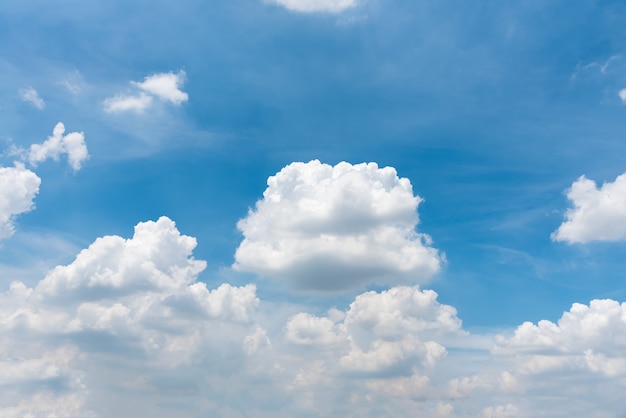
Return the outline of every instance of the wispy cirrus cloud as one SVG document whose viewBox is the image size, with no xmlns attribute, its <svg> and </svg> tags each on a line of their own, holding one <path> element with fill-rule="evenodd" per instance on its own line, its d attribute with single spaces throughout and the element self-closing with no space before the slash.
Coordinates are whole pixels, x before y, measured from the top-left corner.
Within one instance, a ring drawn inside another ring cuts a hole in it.
<svg viewBox="0 0 626 418">
<path fill-rule="evenodd" d="M 19 91 L 21 99 L 26 102 L 30 103 L 37 108 L 41 110 L 45 108 L 45 103 L 43 99 L 39 95 L 37 91 L 33 87 L 28 87 L 30 88 L 22 89 Z"/>
<path fill-rule="evenodd" d="M 267 0 L 273 3 L 280 5 L 292 11 L 306 13 L 318 12 L 333 13 L 338 13 L 344 10 L 355 7 L 358 3 L 357 0 Z"/>
<path fill-rule="evenodd" d="M 145 93 L 141 93 L 135 96 L 121 95 L 117 95 L 111 98 L 106 99 L 103 103 L 105 111 L 108 113 L 115 113 L 131 111 L 138 113 L 142 113 L 152 105 L 153 98 Z"/>
</svg>

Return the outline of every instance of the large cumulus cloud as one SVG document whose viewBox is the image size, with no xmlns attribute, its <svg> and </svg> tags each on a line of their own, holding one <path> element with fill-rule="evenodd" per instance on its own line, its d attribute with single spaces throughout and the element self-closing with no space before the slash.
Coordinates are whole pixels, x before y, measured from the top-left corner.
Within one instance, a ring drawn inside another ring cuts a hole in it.
<svg viewBox="0 0 626 418">
<path fill-rule="evenodd" d="M 409 179 L 399 177 L 393 167 L 380 168 L 374 163 L 353 165 L 344 162 L 331 166 L 315 160 L 307 163 L 292 163 L 268 179 L 268 187 L 254 209 L 237 224 L 245 237 L 236 252 L 234 268 L 285 281 L 296 288 L 326 291 L 361 287 L 370 283 L 397 284 L 412 282 L 424 282 L 439 270 L 442 259 L 437 250 L 431 247 L 431 237 L 415 232 L 418 221 L 417 208 L 422 199 L 414 195 Z"/>
<path fill-rule="evenodd" d="M 252 332 L 250 316 L 259 303 L 254 284 L 240 287 L 223 284 L 212 290 L 196 278 L 205 267 L 205 262 L 194 259 L 192 255 L 197 240 L 180 234 L 171 220 L 164 217 L 157 221 L 137 224 L 133 238 L 127 239 L 115 236 L 102 237 L 80 253 L 70 265 L 56 267 L 32 289 L 22 282 L 13 282 L 8 290 L 0 296 L 0 346 L 3 374 L 0 384 L 11 387 L 0 399 L 0 416 L 88 416 L 97 396 L 87 397 L 89 390 L 105 390 L 116 378 L 123 379 L 115 384 L 137 394 L 156 393 L 163 384 L 163 370 L 171 370 L 173 378 L 177 376 L 176 370 L 206 361 L 206 356 L 232 346 L 229 350 L 244 356 L 244 339 Z M 100 415 L 116 414 L 101 403 L 97 408 Z"/>
</svg>

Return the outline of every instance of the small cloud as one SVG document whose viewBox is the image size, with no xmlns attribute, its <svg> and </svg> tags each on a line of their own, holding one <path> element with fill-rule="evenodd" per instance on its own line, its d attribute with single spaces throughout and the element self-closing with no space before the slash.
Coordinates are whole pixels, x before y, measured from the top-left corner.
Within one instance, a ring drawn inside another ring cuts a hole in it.
<svg viewBox="0 0 626 418">
<path fill-rule="evenodd" d="M 14 220 L 20 214 L 30 211 L 34 206 L 33 201 L 39 190 L 41 179 L 33 172 L 25 168 L 22 163 L 16 163 L 15 167 L 0 167 L 0 239 L 10 237 L 14 231 Z"/>
<path fill-rule="evenodd" d="M 89 157 L 86 145 L 84 139 L 84 132 L 74 132 L 64 135 L 65 127 L 63 123 L 59 122 L 54 128 L 53 133 L 44 143 L 31 145 L 28 155 L 28 159 L 31 165 L 35 165 L 50 158 L 56 161 L 61 154 L 67 154 L 68 162 L 73 169 L 77 171 L 81 168 L 81 164 Z"/>
<path fill-rule="evenodd" d="M 141 93 L 137 96 L 129 96 L 119 95 L 107 99 L 103 102 L 106 113 L 114 113 L 132 111 L 139 113 L 143 112 L 152 105 L 152 96 L 146 95 L 145 93 Z"/>
<path fill-rule="evenodd" d="M 23 101 L 28 102 L 32 104 L 40 110 L 45 108 L 45 103 L 43 99 L 39 96 L 37 90 L 31 87 L 19 90 L 20 96 Z"/>
<path fill-rule="evenodd" d="M 67 80 L 63 80 L 60 84 L 73 94 L 77 95 L 80 91 L 81 90 L 79 86 Z"/>
<path fill-rule="evenodd" d="M 566 221 L 561 224 L 557 231 L 552 233 L 551 238 L 555 241 L 564 241 L 570 243 L 586 243 L 592 241 L 617 241 L 626 240 L 626 172 L 616 178 L 614 182 L 604 183 L 599 189 L 595 181 L 588 179 L 584 176 L 575 181 L 567 192 L 567 198 L 572 202 L 573 208 L 568 209 L 566 213 Z"/>
<path fill-rule="evenodd" d="M 149 93 L 163 100 L 165 100 L 177 105 L 188 100 L 188 94 L 179 89 L 184 84 L 185 72 L 181 70 L 176 74 L 171 72 L 152 75 L 145 78 L 143 82 L 131 82 L 132 84 Z"/>
<path fill-rule="evenodd" d="M 181 70 L 177 73 L 160 73 L 145 77 L 143 82 L 139 82 L 131 81 L 130 83 L 141 90 L 137 95 L 118 95 L 107 99 L 103 102 L 104 108 L 107 113 L 114 113 L 132 111 L 137 113 L 141 113 L 152 106 L 155 98 L 178 105 L 188 100 L 188 94 L 181 90 L 185 77 L 185 72 Z"/>
<path fill-rule="evenodd" d="M 620 90 L 618 94 L 623 103 L 625 103 L 626 105 L 626 88 L 621 90 Z"/>
<path fill-rule="evenodd" d="M 271 2 L 282 6 L 292 11 L 306 13 L 324 12 L 329 13 L 338 13 L 346 9 L 354 7 L 357 5 L 357 0 L 270 0 Z"/>
</svg>

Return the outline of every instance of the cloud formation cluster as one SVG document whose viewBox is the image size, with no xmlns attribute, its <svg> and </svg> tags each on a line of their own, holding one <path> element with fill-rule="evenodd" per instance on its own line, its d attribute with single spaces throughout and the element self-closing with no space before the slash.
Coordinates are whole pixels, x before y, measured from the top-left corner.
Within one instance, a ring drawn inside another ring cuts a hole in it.
<svg viewBox="0 0 626 418">
<path fill-rule="evenodd" d="M 181 90 L 185 79 L 185 72 L 181 70 L 177 73 L 170 72 L 166 73 L 159 73 L 145 77 L 143 82 L 139 82 L 131 81 L 131 85 L 139 89 L 139 93 L 131 95 L 119 94 L 113 97 L 106 99 L 103 103 L 105 111 L 109 113 L 116 113 L 130 111 L 141 113 L 152 106 L 155 98 L 168 102 L 178 106 L 188 100 L 188 94 Z"/>
<path fill-rule="evenodd" d="M 20 282 L 12 282 L 9 290 L 0 296 L 0 349 L 6 362 L 2 380 L 12 389 L 0 396 L 0 414 L 20 416 L 86 416 L 90 409 L 86 404 L 87 388 L 97 385 L 111 373 L 121 373 L 125 378 L 117 383 L 129 390 L 144 391 L 159 386 L 161 377 L 151 372 L 186 368 L 211 352 L 228 345 L 230 339 L 243 341 L 248 331 L 247 325 L 259 302 L 253 285 L 238 287 L 223 284 L 211 291 L 196 277 L 205 267 L 205 263 L 190 256 L 197 240 L 180 234 L 171 220 L 163 217 L 157 221 L 137 224 L 133 238 L 125 239 L 118 236 L 106 236 L 98 239 L 88 248 L 82 251 L 70 265 L 56 267 L 32 289 Z M 132 373 L 138 373 L 136 382 L 132 380 Z M 109 366 L 101 367 L 99 362 L 105 362 Z M 38 410 L 42 401 L 46 405 Z"/>
<path fill-rule="evenodd" d="M 379 168 L 375 163 L 353 165 L 344 162 L 331 166 L 315 160 L 307 163 L 292 163 L 268 179 L 268 187 L 254 209 L 237 224 L 245 238 L 236 251 L 234 268 L 281 280 L 296 288 L 323 291 L 341 290 L 362 287 L 370 283 L 393 284 L 424 282 L 439 270 L 442 258 L 432 246 L 430 237 L 415 231 L 418 221 L 417 208 L 422 199 L 414 195 L 409 179 L 399 177 L 392 167 Z"/>
<path fill-rule="evenodd" d="M 509 335 L 473 334 L 464 330 L 454 307 L 439 302 L 436 292 L 409 285 L 358 294 L 345 309 L 332 308 L 322 315 L 300 310 L 291 313 L 275 301 L 265 305 L 257 295 L 255 285 L 234 286 L 226 283 L 210 288 L 198 279 L 206 263 L 193 257 L 196 239 L 180 234 L 172 220 L 165 218 L 137 224 L 132 238 L 104 235 L 78 254 L 72 263 L 54 268 L 32 287 L 16 280 L 0 296 L 0 368 L 0 416 L 67 417 L 130 416 L 140 409 L 154 417 L 211 415 L 222 416 L 368 416 L 421 414 L 436 417 L 548 417 L 616 416 L 626 384 L 626 305 L 610 300 L 595 300 L 588 305 L 576 304 L 557 322 L 524 323 Z M 611 387 L 599 389 L 598 379 Z"/>
<path fill-rule="evenodd" d="M 71 417 L 134 416 L 139 411 L 154 418 L 170 416 L 360 416 L 505 417 L 618 417 L 623 410 L 623 393 L 626 387 L 626 304 L 608 299 L 573 305 L 558 321 L 527 322 L 503 334 L 464 330 L 455 308 L 440 302 L 436 292 L 413 285 L 394 285 L 386 289 L 355 294 L 348 305 L 321 313 L 280 301 L 259 299 L 254 284 L 236 286 L 226 283 L 210 286 L 198 279 L 207 264 L 193 257 L 197 239 L 180 233 L 171 219 L 165 217 L 136 225 L 132 237 L 106 236 L 97 239 L 70 263 L 53 268 L 33 286 L 14 280 L 0 297 L 0 415 L 10 417 Z M 396 250 L 424 244 L 424 240 L 412 241 L 420 198 L 414 195 L 407 179 L 399 178 L 394 169 L 370 164 L 328 166 L 314 161 L 291 164 L 270 179 L 263 198 L 240 224 L 245 237 L 279 248 L 282 239 L 294 246 L 303 242 L 320 264 L 335 263 L 342 246 L 325 253 L 318 241 L 329 235 L 348 244 L 357 237 L 370 246 L 369 233 L 391 230 L 398 238 L 385 243 Z M 40 182 L 37 176 L 20 165 L 0 169 L 1 213 L 20 213 L 29 209 Z M 363 284 L 347 263 L 342 273 Z M 386 273 L 402 276 L 402 269 Z M 359 252 L 348 247 L 351 257 Z"/>
<path fill-rule="evenodd" d="M 599 189 L 595 182 L 582 176 L 574 182 L 567 192 L 567 198 L 573 203 L 573 208 L 568 209 L 566 213 L 566 220 L 552 235 L 552 239 L 556 241 L 564 241 L 570 243 L 586 243 L 592 241 L 616 241 L 626 239 L 626 174 L 622 174 L 616 178 L 614 182 L 604 183 Z"/>
</svg>

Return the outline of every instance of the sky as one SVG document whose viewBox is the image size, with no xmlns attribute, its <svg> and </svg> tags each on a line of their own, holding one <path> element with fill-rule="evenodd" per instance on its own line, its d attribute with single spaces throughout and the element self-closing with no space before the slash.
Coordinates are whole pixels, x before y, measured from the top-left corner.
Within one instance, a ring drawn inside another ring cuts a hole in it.
<svg viewBox="0 0 626 418">
<path fill-rule="evenodd" d="M 4 417 L 370 417 L 626 417 L 626 140 L 626 6 L 622 1 L 508 0 L 240 0 L 30 1 L 5 0 L 0 5 L 0 415 Z"/>
</svg>

